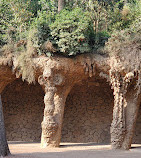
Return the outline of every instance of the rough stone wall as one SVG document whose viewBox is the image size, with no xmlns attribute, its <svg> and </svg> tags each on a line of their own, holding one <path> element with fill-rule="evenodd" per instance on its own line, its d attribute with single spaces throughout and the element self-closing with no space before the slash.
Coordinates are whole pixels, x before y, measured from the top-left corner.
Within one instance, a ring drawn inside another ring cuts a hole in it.
<svg viewBox="0 0 141 158">
<path fill-rule="evenodd" d="M 4 110 L 4 114 L 7 138 L 10 141 L 40 141 L 41 133 L 41 124 L 43 117 L 44 102 L 43 101 L 44 93 L 41 88 L 41 86 L 37 84 L 35 85 L 29 85 L 25 82 L 23 82 L 20 80 L 15 80 L 15 81 L 8 85 L 4 90 L 2 94 L 2 99 Z"/>
<path fill-rule="evenodd" d="M 112 121 L 113 99 L 113 95 L 109 85 L 105 80 L 101 80 L 97 81 L 88 81 L 81 85 L 78 85 L 74 86 L 67 99 L 64 116 L 63 130 L 62 133 L 62 141 L 71 142 L 92 142 L 99 143 L 103 142 L 106 143 L 110 142 L 110 126 Z"/>
</svg>

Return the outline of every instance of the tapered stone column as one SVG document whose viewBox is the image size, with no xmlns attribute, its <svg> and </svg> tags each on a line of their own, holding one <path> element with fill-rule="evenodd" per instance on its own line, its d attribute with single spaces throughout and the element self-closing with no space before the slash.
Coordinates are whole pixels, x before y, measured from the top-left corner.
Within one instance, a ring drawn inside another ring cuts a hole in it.
<svg viewBox="0 0 141 158">
<path fill-rule="evenodd" d="M 130 149 L 132 141 L 133 134 L 135 126 L 138 110 L 140 98 L 140 96 L 137 96 L 137 90 L 135 89 L 135 85 L 130 85 L 129 87 L 130 80 L 133 79 L 134 75 L 135 74 L 130 73 L 128 74 L 124 77 L 119 73 L 115 73 L 111 74 L 111 81 L 114 91 L 114 101 L 113 118 L 111 126 L 111 143 L 112 149 L 123 149 L 127 150 Z"/>
<path fill-rule="evenodd" d="M 68 93 L 67 93 L 69 88 L 65 87 L 64 83 L 64 79 L 62 75 L 58 73 L 54 73 L 53 70 L 46 68 L 45 69 L 42 76 L 39 77 L 39 83 L 44 86 L 45 91 L 44 104 L 45 102 L 44 116 L 42 124 L 42 128 L 41 147 L 43 147 L 44 148 L 48 146 L 51 147 L 58 147 L 60 143 L 61 135 L 62 121 L 64 109 L 66 98 Z"/>
<path fill-rule="evenodd" d="M 51 142 L 50 146 L 55 147 L 59 147 L 61 140 L 61 134 L 63 121 L 64 111 L 66 99 L 71 89 L 71 86 L 65 86 L 58 88 L 58 89 L 55 95 L 54 100 L 55 106 L 55 110 L 54 114 L 56 121 L 58 125 L 57 131 L 56 132 L 52 138 L 51 139 L 50 138 Z"/>
<path fill-rule="evenodd" d="M 135 87 L 131 87 L 133 88 L 131 90 L 130 88 L 126 95 L 126 99 L 127 105 L 125 108 L 125 119 L 126 131 L 123 143 L 122 144 L 122 149 L 123 149 L 127 150 L 131 148 L 132 139 L 134 134 L 135 127 L 138 113 L 140 102 L 141 97 L 136 95 L 137 94 L 136 91 Z"/>
<path fill-rule="evenodd" d="M 48 146 L 50 143 L 50 139 L 56 131 L 58 127 L 58 125 L 55 121 L 54 116 L 55 105 L 54 104 L 54 95 L 56 91 L 56 88 L 52 86 L 48 86 L 50 87 L 46 88 L 46 93 L 44 99 L 45 107 L 44 112 L 44 116 L 42 124 L 42 131 L 41 146 L 44 147 Z"/>
<path fill-rule="evenodd" d="M 122 146 L 122 144 L 124 140 L 126 130 L 125 125 L 125 103 L 126 105 L 125 95 L 123 91 L 122 90 L 122 84 L 121 86 L 119 80 L 115 81 L 114 81 L 113 85 L 114 89 L 114 105 L 113 114 L 113 118 L 111 126 L 111 131 L 110 129 L 111 135 L 111 145 L 113 149 L 120 149 Z"/>
</svg>

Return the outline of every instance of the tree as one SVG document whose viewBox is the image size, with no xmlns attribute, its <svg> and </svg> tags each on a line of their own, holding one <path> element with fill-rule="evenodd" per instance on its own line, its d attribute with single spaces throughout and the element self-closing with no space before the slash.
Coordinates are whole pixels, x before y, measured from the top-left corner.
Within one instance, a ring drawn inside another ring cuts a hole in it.
<svg viewBox="0 0 141 158">
<path fill-rule="evenodd" d="M 65 55 L 72 56 L 70 55 L 75 55 L 79 53 L 90 52 L 89 39 L 88 33 L 89 29 L 89 25 L 90 21 L 89 14 L 88 12 L 83 12 L 83 9 L 77 7 L 71 11 L 65 9 L 60 12 L 60 14 L 56 15 L 56 19 L 55 22 L 50 25 L 51 33 L 53 39 L 57 45 L 58 46 L 58 50 Z"/>
<path fill-rule="evenodd" d="M 60 12 L 64 7 L 64 0 L 58 0 L 58 12 Z"/>
<path fill-rule="evenodd" d="M 13 14 L 13 25 L 15 28 L 17 34 L 15 35 L 19 37 L 17 40 L 21 40 L 25 35 L 26 37 L 25 33 L 28 28 L 28 26 L 32 16 L 33 16 L 32 12 L 28 10 L 29 4 L 30 6 L 30 1 L 24 2 L 26 1 L 18 0 L 7 0 L 9 1 L 9 5 Z"/>
<path fill-rule="evenodd" d="M 1 98 L 1 94 L 0 96 L 0 156 L 6 156 L 10 154 L 9 148 L 7 143 L 5 131 L 4 119 L 3 114 L 2 103 Z"/>
<path fill-rule="evenodd" d="M 26 0 L 22 1 L 23 0 L 1 0 L 0 3 L 0 45 L 5 45 L 3 44 L 11 43 L 16 41 L 16 42 L 22 39 L 25 39 L 27 35 L 26 32 L 27 34 L 28 27 L 32 19 L 33 15 L 32 11 L 28 8 L 30 8 L 30 1 L 28 0 L 26 3 Z"/>
<path fill-rule="evenodd" d="M 8 28 L 12 26 L 11 21 L 12 17 L 13 19 L 12 13 L 10 9 L 7 1 L 1 0 L 0 3 L 0 46 L 1 46 L 7 43 L 7 33 L 6 35 Z"/>
</svg>

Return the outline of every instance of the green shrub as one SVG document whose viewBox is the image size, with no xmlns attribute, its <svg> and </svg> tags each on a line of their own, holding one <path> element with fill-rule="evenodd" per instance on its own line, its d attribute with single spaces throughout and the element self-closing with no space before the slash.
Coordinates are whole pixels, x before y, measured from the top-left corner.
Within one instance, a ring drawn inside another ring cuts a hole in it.
<svg viewBox="0 0 141 158">
<path fill-rule="evenodd" d="M 62 53 L 69 56 L 74 55 L 81 53 L 89 52 L 90 50 L 88 34 L 88 31 L 90 20 L 88 17 L 88 13 L 87 12 L 83 12 L 83 10 L 79 8 L 75 8 L 73 11 L 65 10 L 61 11 L 61 13 L 56 15 L 56 19 L 55 22 L 50 25 L 51 30 L 51 34 L 53 38 L 56 42 L 61 53 Z"/>
<path fill-rule="evenodd" d="M 2 46 L 8 42 L 7 36 L 6 32 L 7 34 L 7 30 L 9 26 L 10 28 L 12 24 L 10 24 L 11 20 L 13 17 L 12 18 L 12 13 L 7 2 L 8 1 L 1 0 L 0 3 L 0 46 Z"/>
<path fill-rule="evenodd" d="M 39 55 L 43 53 L 47 54 L 47 55 L 51 53 L 44 51 L 43 51 L 40 49 L 41 47 L 44 43 L 45 42 L 49 40 L 53 43 L 51 32 L 49 25 L 53 22 L 54 22 L 55 18 L 55 12 L 47 11 L 46 11 L 43 10 L 38 12 L 38 16 L 35 18 L 34 18 L 29 30 L 28 33 L 29 34 L 31 39 L 33 43 L 33 45 L 37 50 Z"/>
<path fill-rule="evenodd" d="M 122 0 L 118 2 L 117 2 L 113 8 L 109 11 L 109 29 L 112 33 L 115 30 L 123 30 L 130 27 L 130 26 L 136 19 L 137 18 L 141 15 L 141 1 L 135 0 L 133 1 L 129 0 L 125 3 L 124 4 Z"/>
<path fill-rule="evenodd" d="M 93 28 L 90 27 L 89 30 L 89 34 L 88 32 L 89 38 L 89 45 L 91 48 L 92 52 L 96 52 L 99 48 L 103 48 L 104 47 L 106 42 L 107 42 L 109 37 L 110 37 L 109 33 L 106 31 L 101 31 L 100 33 L 100 31 L 96 33 L 93 29 Z"/>
</svg>

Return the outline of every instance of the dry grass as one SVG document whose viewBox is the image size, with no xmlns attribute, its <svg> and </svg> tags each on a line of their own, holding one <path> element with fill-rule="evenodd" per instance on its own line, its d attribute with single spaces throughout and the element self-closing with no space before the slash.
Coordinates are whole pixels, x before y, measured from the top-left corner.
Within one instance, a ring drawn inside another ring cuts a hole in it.
<svg viewBox="0 0 141 158">
<path fill-rule="evenodd" d="M 35 83 L 35 66 L 33 62 L 33 58 L 35 54 L 36 51 L 32 45 L 32 42 L 29 40 L 27 43 L 27 45 L 26 50 L 25 50 L 18 55 L 17 56 L 16 63 L 17 61 L 17 63 L 14 69 L 16 73 L 17 77 L 22 76 L 22 79 L 27 81 L 29 83 Z"/>
</svg>

